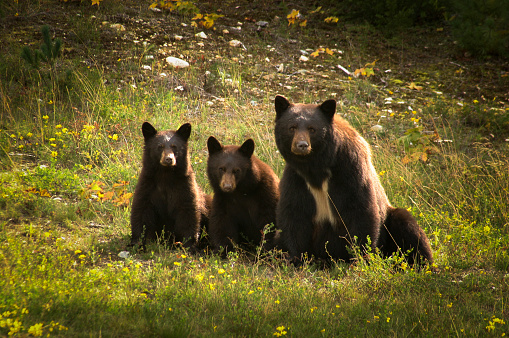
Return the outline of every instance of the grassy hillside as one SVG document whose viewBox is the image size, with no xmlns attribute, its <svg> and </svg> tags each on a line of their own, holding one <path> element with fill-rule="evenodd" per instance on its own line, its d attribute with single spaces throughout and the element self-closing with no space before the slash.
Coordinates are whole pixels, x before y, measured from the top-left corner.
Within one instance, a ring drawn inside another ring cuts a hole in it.
<svg viewBox="0 0 509 338">
<path fill-rule="evenodd" d="M 505 59 L 469 59 L 450 38 L 448 26 L 412 28 L 388 39 L 370 26 L 331 19 L 335 8 L 316 8 L 312 2 L 198 2 L 195 7 L 186 2 L 168 2 L 176 8 L 150 9 L 151 1 L 81 1 L 33 0 L 0 3 L 0 171 L 0 335 L 125 336 L 468 336 L 501 336 L 509 334 L 509 63 Z M 255 154 L 281 175 L 285 163 L 275 147 L 273 98 L 280 93 L 295 102 L 318 103 L 330 98 L 338 100 L 338 113 L 355 126 L 372 146 L 375 166 L 392 204 L 410 209 L 430 239 L 436 263 L 416 272 L 399 257 L 383 260 L 372 252 L 369 264 L 362 260 L 354 265 L 338 262 L 324 269 L 311 261 L 296 269 L 278 252 L 238 252 L 225 259 L 209 254 L 197 254 L 152 243 L 144 253 L 128 250 L 130 203 L 141 165 L 142 142 L 141 123 L 149 120 L 157 129 L 175 129 L 185 122 L 192 123 L 191 161 L 201 187 L 211 193 L 206 174 L 206 139 L 212 134 L 225 144 L 240 144 L 249 137 L 256 141 Z M 165 61 L 168 56 L 185 59 L 191 66 L 175 69 Z M 60 54 L 52 55 L 44 46 L 54 47 L 61 40 Z M 42 35 L 42 26 L 49 25 L 49 42 Z"/>
</svg>

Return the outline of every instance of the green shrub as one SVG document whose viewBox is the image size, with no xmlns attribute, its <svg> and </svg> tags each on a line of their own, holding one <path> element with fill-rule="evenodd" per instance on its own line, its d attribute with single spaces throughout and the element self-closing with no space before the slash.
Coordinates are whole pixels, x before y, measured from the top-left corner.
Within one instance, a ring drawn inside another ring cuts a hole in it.
<svg viewBox="0 0 509 338">
<path fill-rule="evenodd" d="M 341 13 L 346 13 L 347 19 L 355 19 L 364 20 L 377 27 L 384 28 L 388 34 L 401 29 L 417 25 L 427 24 L 443 19 L 443 14 L 450 6 L 448 0 L 426 0 L 422 1 L 402 0 L 385 0 L 381 1 L 375 0 L 345 0 L 339 5 Z"/>
<path fill-rule="evenodd" d="M 503 56 L 506 55 L 509 49 L 509 17 L 509 0 L 474 0 L 468 1 L 458 0 L 454 0 L 454 9 L 456 13 L 452 20 L 453 34 L 454 38 L 457 39 L 459 46 L 476 56 L 485 56 L 490 54 Z"/>
</svg>

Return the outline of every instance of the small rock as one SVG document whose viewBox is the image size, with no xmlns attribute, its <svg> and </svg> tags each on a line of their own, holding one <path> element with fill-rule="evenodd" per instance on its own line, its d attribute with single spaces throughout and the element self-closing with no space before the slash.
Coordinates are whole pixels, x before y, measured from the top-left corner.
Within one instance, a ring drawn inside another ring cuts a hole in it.
<svg viewBox="0 0 509 338">
<path fill-rule="evenodd" d="M 195 34 L 195 36 L 203 39 L 207 39 L 207 35 L 202 31 L 202 32 Z"/>
<path fill-rule="evenodd" d="M 383 131 L 383 127 L 382 126 L 377 124 L 378 125 L 375 125 L 370 128 L 371 130 L 372 131 L 379 132 Z"/>
<path fill-rule="evenodd" d="M 301 55 L 299 59 L 299 61 L 306 62 L 310 59 L 309 58 L 303 55 Z"/>
<path fill-rule="evenodd" d="M 150 10 L 157 13 L 160 12 L 162 12 L 162 10 L 156 7 L 151 7 Z"/>
<path fill-rule="evenodd" d="M 124 259 L 128 258 L 130 254 L 129 253 L 128 251 L 121 251 L 118 255 L 119 257 Z"/>
<path fill-rule="evenodd" d="M 241 47 L 245 48 L 242 42 L 238 40 L 231 40 L 229 43 L 230 46 L 233 47 Z"/>
<path fill-rule="evenodd" d="M 110 27 L 118 31 L 118 32 L 122 32 L 127 30 L 126 29 L 122 24 L 111 24 Z"/>
<path fill-rule="evenodd" d="M 151 66 L 148 65 L 144 65 L 143 64 L 142 69 L 147 70 L 151 70 Z"/>
<path fill-rule="evenodd" d="M 268 26 L 269 23 L 266 21 L 260 21 L 256 22 L 256 25 L 261 27 L 265 27 Z"/>
<path fill-rule="evenodd" d="M 179 41 L 183 39 L 183 36 L 178 35 L 174 35 L 175 40 Z"/>
<path fill-rule="evenodd" d="M 171 56 L 166 58 L 166 62 L 170 65 L 176 68 L 184 68 L 189 67 L 189 63 L 186 61 L 178 58 L 172 57 Z"/>
<path fill-rule="evenodd" d="M 227 29 L 223 29 L 222 32 L 224 34 L 229 34 L 230 33 Z"/>
</svg>

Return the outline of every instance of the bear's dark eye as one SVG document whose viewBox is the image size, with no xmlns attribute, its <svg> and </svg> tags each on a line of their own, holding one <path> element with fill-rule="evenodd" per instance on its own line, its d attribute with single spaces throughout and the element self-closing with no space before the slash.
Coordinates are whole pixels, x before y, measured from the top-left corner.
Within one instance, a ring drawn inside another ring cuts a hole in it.
<svg viewBox="0 0 509 338">
<path fill-rule="evenodd" d="M 224 167 L 220 167 L 219 170 L 220 173 L 224 173 L 226 171 Z"/>
<path fill-rule="evenodd" d="M 177 150 L 177 146 L 173 144 L 169 147 L 173 150 L 171 151 L 176 151 Z"/>
<path fill-rule="evenodd" d="M 295 126 L 292 126 L 289 128 L 290 132 L 295 132 L 296 128 Z"/>
<path fill-rule="evenodd" d="M 240 169 L 239 168 L 235 168 L 234 170 L 233 168 L 233 173 L 236 175 L 240 173 Z"/>
<path fill-rule="evenodd" d="M 314 129 L 316 128 L 310 127 L 308 129 L 309 133 L 315 133 L 316 130 Z"/>
<path fill-rule="evenodd" d="M 164 147 L 164 144 L 158 144 L 158 148 L 161 149 L 165 148 Z"/>
</svg>

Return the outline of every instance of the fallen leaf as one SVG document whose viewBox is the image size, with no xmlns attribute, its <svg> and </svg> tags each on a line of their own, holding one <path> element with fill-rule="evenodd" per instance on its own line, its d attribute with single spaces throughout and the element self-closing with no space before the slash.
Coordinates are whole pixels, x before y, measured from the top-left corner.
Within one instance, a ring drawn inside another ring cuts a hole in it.
<svg viewBox="0 0 509 338">
<path fill-rule="evenodd" d="M 410 85 L 406 86 L 409 88 L 413 90 L 419 90 L 419 91 L 423 89 L 423 87 L 421 86 L 416 85 L 414 82 L 411 82 Z"/>
</svg>

